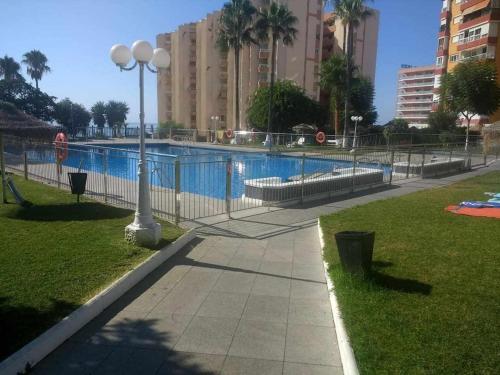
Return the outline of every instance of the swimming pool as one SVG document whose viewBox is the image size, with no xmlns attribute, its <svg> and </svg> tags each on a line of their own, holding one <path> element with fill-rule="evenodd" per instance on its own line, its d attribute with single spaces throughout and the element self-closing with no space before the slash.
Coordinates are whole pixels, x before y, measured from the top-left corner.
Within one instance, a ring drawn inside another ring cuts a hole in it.
<svg viewBox="0 0 500 375">
<path fill-rule="evenodd" d="M 150 182 L 153 186 L 175 189 L 175 159 L 180 160 L 180 184 L 181 192 L 197 194 L 219 199 L 224 199 L 226 195 L 226 179 L 228 167 L 227 162 L 231 158 L 231 195 L 233 199 L 242 197 L 244 193 L 244 180 L 270 177 L 279 177 L 285 180 L 295 176 L 301 176 L 303 167 L 305 175 L 316 173 L 327 173 L 339 168 L 352 167 L 352 162 L 339 160 L 330 158 L 308 157 L 304 159 L 304 164 L 302 168 L 302 157 L 276 154 L 235 151 L 228 151 L 221 149 L 185 146 L 177 146 L 165 144 L 148 144 L 146 147 Z M 77 168 L 81 165 L 82 169 L 101 173 L 105 171 L 112 176 L 133 180 L 137 180 L 138 145 L 103 144 L 98 146 L 82 146 L 72 145 L 64 165 Z M 384 167 L 361 162 L 360 166 L 378 168 Z M 105 147 L 112 147 L 111 151 Z"/>
</svg>

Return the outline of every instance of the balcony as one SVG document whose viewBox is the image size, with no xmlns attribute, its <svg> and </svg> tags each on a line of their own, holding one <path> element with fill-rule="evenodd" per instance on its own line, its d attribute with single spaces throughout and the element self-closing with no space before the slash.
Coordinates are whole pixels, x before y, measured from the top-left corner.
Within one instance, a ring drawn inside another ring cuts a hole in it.
<svg viewBox="0 0 500 375">
<path fill-rule="evenodd" d="M 447 24 L 443 25 L 439 28 L 438 35 L 439 38 L 450 36 L 450 30 Z"/>
<path fill-rule="evenodd" d="M 398 92 L 398 96 L 403 97 L 414 96 L 431 95 L 434 93 L 433 90 L 423 90 L 421 91 L 415 91 L 405 92 L 407 91 Z"/>
<path fill-rule="evenodd" d="M 433 87 L 434 85 L 434 79 L 431 80 L 433 81 L 425 82 L 406 83 L 400 83 L 399 88 L 402 89 L 406 88 L 423 87 Z M 434 78 L 434 76 L 431 77 Z"/>
<path fill-rule="evenodd" d="M 492 52 L 485 52 L 487 53 L 482 53 L 474 55 L 466 56 L 460 56 L 460 61 L 477 60 L 495 59 L 495 54 Z"/>
<path fill-rule="evenodd" d="M 407 76 L 408 75 L 400 76 L 400 81 L 420 80 L 429 79 L 433 79 L 434 77 L 434 72 L 430 73 L 424 74 L 415 75 L 413 75 Z"/>
<path fill-rule="evenodd" d="M 439 47 L 437 51 L 436 57 L 437 55 L 437 57 L 446 56 L 448 55 L 448 49 L 444 49 L 443 47 Z"/>
<path fill-rule="evenodd" d="M 423 103 L 427 104 L 432 104 L 432 98 L 427 98 L 429 99 L 400 99 L 398 102 L 398 106 L 405 105 L 416 104 Z"/>
<path fill-rule="evenodd" d="M 474 35 L 470 37 L 459 40 L 459 44 L 456 49 L 460 52 L 466 50 L 479 47 L 485 45 L 496 45 L 497 41 L 497 37 L 490 36 L 489 37 L 487 33 L 482 35 Z"/>
<path fill-rule="evenodd" d="M 262 49 L 260 49 L 258 53 L 258 58 L 261 59 L 268 59 L 270 56 L 270 50 Z"/>
<path fill-rule="evenodd" d="M 489 0 L 463 0 L 461 4 L 460 5 L 460 11 L 462 12 L 467 9 L 473 7 L 475 7 L 477 11 L 488 6 L 490 2 Z"/>
<path fill-rule="evenodd" d="M 259 64 L 257 70 L 260 73 L 268 73 L 270 72 L 270 68 L 268 64 Z"/>
<path fill-rule="evenodd" d="M 459 25 L 458 30 L 461 31 L 465 30 L 484 23 L 488 23 L 494 21 L 499 21 L 500 19 L 500 9 L 496 8 L 494 8 L 487 12 L 477 17 L 464 22 L 460 24 Z"/>
<path fill-rule="evenodd" d="M 416 115 L 412 115 L 398 114 L 398 118 L 407 119 L 428 119 L 428 114 Z"/>
<path fill-rule="evenodd" d="M 403 112 L 417 112 L 430 111 L 432 108 L 432 103 L 430 103 L 429 106 L 425 107 L 400 107 L 399 106 L 398 111 Z"/>
</svg>

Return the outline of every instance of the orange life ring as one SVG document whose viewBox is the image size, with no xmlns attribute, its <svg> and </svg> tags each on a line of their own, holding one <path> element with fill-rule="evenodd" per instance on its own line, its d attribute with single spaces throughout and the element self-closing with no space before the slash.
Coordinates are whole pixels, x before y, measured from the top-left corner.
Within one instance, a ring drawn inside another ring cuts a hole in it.
<svg viewBox="0 0 500 375">
<path fill-rule="evenodd" d="M 233 130 L 231 129 L 227 129 L 225 133 L 227 137 L 228 138 L 232 138 L 233 136 Z"/>
<path fill-rule="evenodd" d="M 60 132 L 56 135 L 54 143 L 56 152 L 56 157 L 59 162 L 63 162 L 68 156 L 68 142 L 67 138 L 65 134 L 61 132 Z"/>
<path fill-rule="evenodd" d="M 316 135 L 316 139 L 317 143 L 322 144 L 326 141 L 326 136 L 324 132 L 318 132 Z"/>
</svg>

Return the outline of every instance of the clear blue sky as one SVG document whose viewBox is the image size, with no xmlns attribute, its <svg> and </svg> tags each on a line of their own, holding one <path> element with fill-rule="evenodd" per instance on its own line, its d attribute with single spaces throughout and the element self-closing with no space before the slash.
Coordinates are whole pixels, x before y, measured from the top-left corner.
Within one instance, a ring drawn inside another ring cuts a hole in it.
<svg viewBox="0 0 500 375">
<path fill-rule="evenodd" d="M 137 71 L 120 73 L 109 59 L 109 48 L 116 43 L 122 43 L 130 46 L 136 39 L 144 39 L 154 43 L 156 34 L 173 30 L 180 24 L 202 19 L 206 13 L 221 7 L 225 0 L 0 0 L 2 23 L 0 37 L 0 56 L 8 55 L 21 62 L 23 53 L 36 48 L 46 54 L 53 72 L 44 77 L 40 84 L 41 89 L 60 99 L 67 97 L 88 107 L 99 100 L 122 100 L 128 103 L 131 109 L 128 122 L 138 122 L 138 75 Z M 401 64 L 421 65 L 434 63 L 441 0 L 376 0 L 370 5 L 381 11 L 376 83 L 376 106 L 379 112 L 379 123 L 385 123 L 394 116 L 397 72 Z M 146 122 L 156 122 L 157 117 L 156 102 L 156 81 L 154 75 L 146 73 Z"/>
</svg>

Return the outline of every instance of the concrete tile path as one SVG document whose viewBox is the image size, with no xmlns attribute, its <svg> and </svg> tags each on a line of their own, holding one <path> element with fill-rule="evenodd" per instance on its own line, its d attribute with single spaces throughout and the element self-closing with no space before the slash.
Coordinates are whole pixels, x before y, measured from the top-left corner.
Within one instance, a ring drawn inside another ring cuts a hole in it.
<svg viewBox="0 0 500 375">
<path fill-rule="evenodd" d="M 391 189 L 355 195 L 340 200 L 276 210 L 251 216 L 240 214 L 232 220 L 193 223 L 201 237 L 169 260 L 35 367 L 35 374 L 306 374 L 342 374 L 342 369 L 326 284 L 316 226 L 317 216 L 372 201 L 448 184 L 475 175 L 500 169 L 498 164 L 466 174 L 439 179 L 412 181 Z"/>
</svg>

